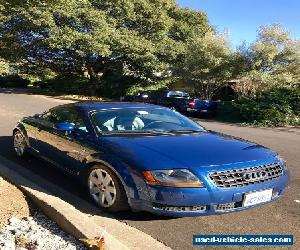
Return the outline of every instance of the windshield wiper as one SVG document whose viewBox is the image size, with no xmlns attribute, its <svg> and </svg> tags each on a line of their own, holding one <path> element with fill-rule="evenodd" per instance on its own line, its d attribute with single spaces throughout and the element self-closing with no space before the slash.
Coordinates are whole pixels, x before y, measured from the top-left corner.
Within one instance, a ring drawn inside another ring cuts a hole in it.
<svg viewBox="0 0 300 250">
<path fill-rule="evenodd" d="M 150 135 L 171 135 L 178 134 L 197 133 L 202 133 L 206 131 L 202 130 L 190 130 L 186 129 L 188 130 L 173 130 L 169 131 L 153 130 L 134 130 L 128 131 L 130 130 L 109 131 L 102 134 L 105 135 L 132 135 L 136 134 L 143 135 L 141 134 Z"/>
<path fill-rule="evenodd" d="M 128 134 L 132 135 L 137 134 L 143 134 L 160 135 L 168 135 L 172 134 L 168 131 L 149 130 L 134 130 L 130 131 L 126 130 L 121 130 L 119 131 L 111 131 L 103 133 L 103 135 L 120 135 L 124 134 L 124 135 Z"/>
<path fill-rule="evenodd" d="M 168 135 L 173 134 L 169 131 L 165 131 L 157 130 L 147 130 L 144 132 L 148 132 L 152 134 L 164 135 Z"/>
<path fill-rule="evenodd" d="M 172 130 L 167 132 L 172 133 L 183 133 L 181 134 L 188 133 L 203 133 L 206 131 L 202 130 L 194 130 L 190 129 L 192 130 L 187 129 L 185 130 Z"/>
</svg>

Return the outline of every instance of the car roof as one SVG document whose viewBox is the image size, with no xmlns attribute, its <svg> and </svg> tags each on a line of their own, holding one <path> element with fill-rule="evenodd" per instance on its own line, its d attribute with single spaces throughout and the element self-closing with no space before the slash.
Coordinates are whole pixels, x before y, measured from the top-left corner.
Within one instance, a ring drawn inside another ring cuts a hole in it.
<svg viewBox="0 0 300 250">
<path fill-rule="evenodd" d="M 87 111 L 96 110 L 111 109 L 115 109 L 134 108 L 144 108 L 142 109 L 151 108 L 163 108 L 160 106 L 155 105 L 151 104 L 126 102 L 77 102 L 79 103 L 70 104 L 77 107 L 82 110 Z"/>
<path fill-rule="evenodd" d="M 151 91 L 146 91 L 141 93 L 148 94 L 178 94 L 191 96 L 190 95 L 189 93 L 184 91 L 168 90 L 149 90 Z"/>
</svg>

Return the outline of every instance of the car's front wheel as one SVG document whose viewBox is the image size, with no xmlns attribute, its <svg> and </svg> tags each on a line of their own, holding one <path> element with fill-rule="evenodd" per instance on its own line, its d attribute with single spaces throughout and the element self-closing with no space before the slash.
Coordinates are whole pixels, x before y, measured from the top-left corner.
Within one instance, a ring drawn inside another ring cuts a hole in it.
<svg viewBox="0 0 300 250">
<path fill-rule="evenodd" d="M 92 198 L 102 210 L 109 212 L 117 212 L 129 209 L 128 208 L 128 203 L 126 193 L 120 180 L 112 170 L 105 166 L 98 165 L 91 168 L 88 175 L 88 186 L 89 192 Z"/>
<path fill-rule="evenodd" d="M 25 136 L 19 131 L 16 131 L 13 136 L 13 140 L 15 152 L 16 152 L 17 156 L 22 157 L 23 157 L 27 154 L 26 153 L 27 144 Z"/>
</svg>

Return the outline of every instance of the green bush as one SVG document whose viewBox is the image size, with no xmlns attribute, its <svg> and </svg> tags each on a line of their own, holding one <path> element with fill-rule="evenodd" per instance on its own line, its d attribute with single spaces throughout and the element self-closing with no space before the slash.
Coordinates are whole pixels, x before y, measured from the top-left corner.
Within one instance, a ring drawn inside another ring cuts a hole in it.
<svg viewBox="0 0 300 250">
<path fill-rule="evenodd" d="M 75 75 L 58 76 L 54 78 L 47 80 L 36 82 L 35 81 L 34 86 L 39 86 L 43 90 L 58 94 L 67 94 L 90 95 L 90 94 L 97 95 L 103 97 L 114 98 L 119 99 L 119 97 L 130 93 L 131 94 L 143 90 L 158 89 L 162 88 L 166 86 L 166 82 L 161 82 L 158 84 L 154 84 L 154 83 L 149 86 L 149 82 L 138 79 L 132 76 L 121 76 L 114 71 L 109 72 L 111 73 L 101 78 L 101 81 L 97 81 L 92 84 L 89 79 Z"/>
<path fill-rule="evenodd" d="M 240 119 L 243 122 L 259 125 L 272 126 L 296 125 L 300 125 L 300 88 L 281 88 L 279 89 L 275 89 L 268 91 L 263 92 L 255 96 L 251 97 L 244 97 L 239 99 L 233 103 L 233 111 Z"/>
<path fill-rule="evenodd" d="M 7 75 L 5 76 L 1 76 L 0 79 L 0 87 L 5 88 L 27 88 L 27 87 L 30 82 L 29 80 L 25 79 L 18 75 Z"/>
<path fill-rule="evenodd" d="M 88 90 L 88 86 L 89 82 L 88 79 L 82 77 L 76 76 L 60 76 L 46 81 L 42 81 L 37 83 L 40 88 L 44 90 L 52 91 L 57 93 L 70 94 L 87 94 Z"/>
</svg>

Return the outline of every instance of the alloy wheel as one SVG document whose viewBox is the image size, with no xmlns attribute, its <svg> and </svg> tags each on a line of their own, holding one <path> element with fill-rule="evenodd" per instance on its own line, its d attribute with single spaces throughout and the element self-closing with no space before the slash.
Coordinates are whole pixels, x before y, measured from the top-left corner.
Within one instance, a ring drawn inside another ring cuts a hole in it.
<svg viewBox="0 0 300 250">
<path fill-rule="evenodd" d="M 90 173 L 88 181 L 89 187 L 89 191 L 92 197 L 101 207 L 108 208 L 112 206 L 115 203 L 117 190 L 114 183 L 113 179 L 108 172 L 102 169 L 95 169 L 90 172 Z"/>
<path fill-rule="evenodd" d="M 25 138 L 22 133 L 18 132 L 17 131 L 14 135 L 14 147 L 16 154 L 20 157 L 24 155 L 26 147 L 26 142 Z"/>
</svg>

